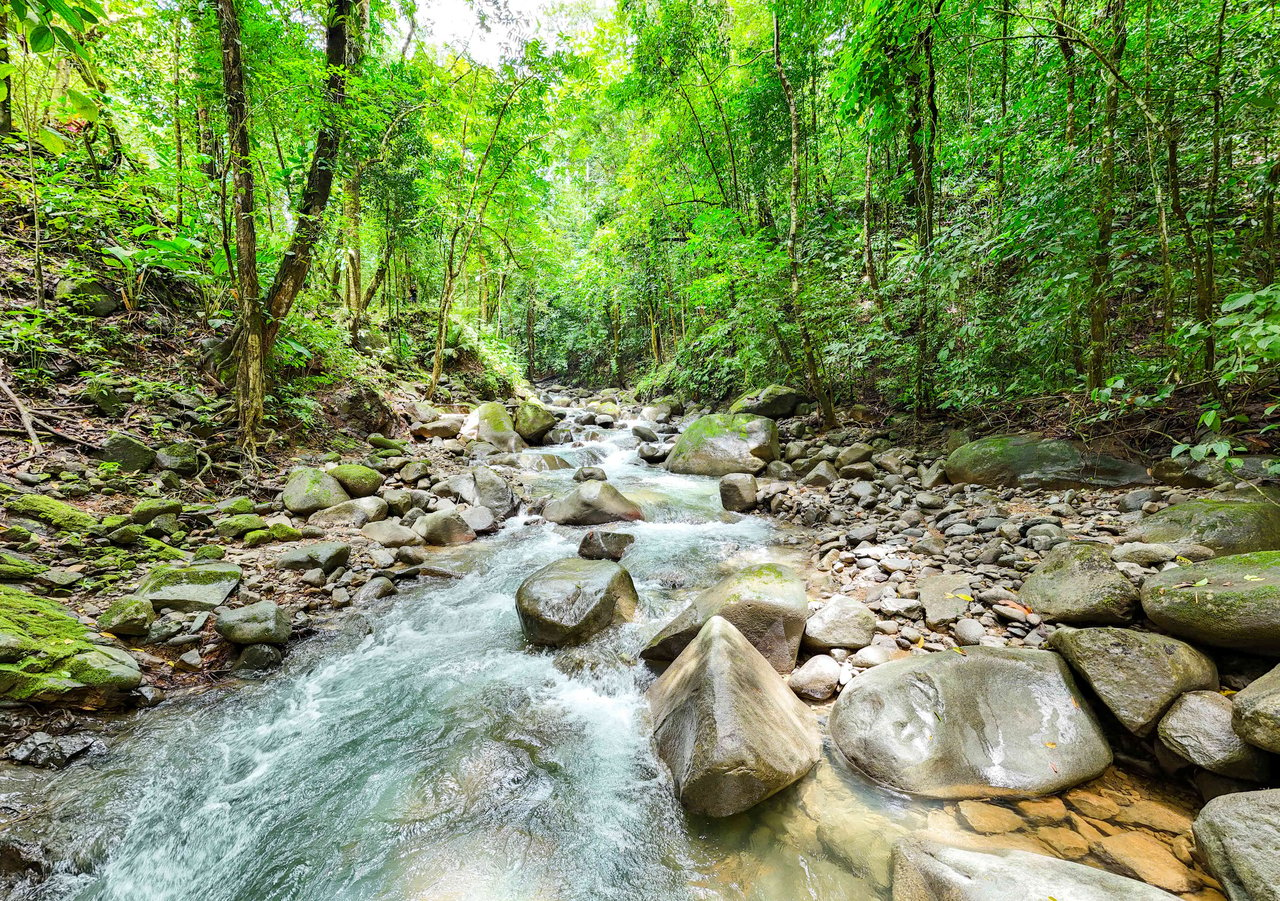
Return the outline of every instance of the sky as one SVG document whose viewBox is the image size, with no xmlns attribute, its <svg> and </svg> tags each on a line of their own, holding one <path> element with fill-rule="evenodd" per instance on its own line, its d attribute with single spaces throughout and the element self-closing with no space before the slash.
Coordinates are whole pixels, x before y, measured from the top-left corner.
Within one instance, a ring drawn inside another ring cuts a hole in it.
<svg viewBox="0 0 1280 901">
<path fill-rule="evenodd" d="M 500 60 L 504 51 L 509 52 L 523 40 L 533 36 L 554 37 L 553 12 L 565 5 L 561 0 L 419 0 L 417 17 L 419 35 L 430 44 L 448 44 L 457 49 L 468 49 L 473 57 L 482 63 L 493 64 Z M 610 7 L 606 0 L 592 0 L 587 4 L 603 12 Z M 480 25 L 482 14 L 486 20 L 487 28 Z"/>
</svg>

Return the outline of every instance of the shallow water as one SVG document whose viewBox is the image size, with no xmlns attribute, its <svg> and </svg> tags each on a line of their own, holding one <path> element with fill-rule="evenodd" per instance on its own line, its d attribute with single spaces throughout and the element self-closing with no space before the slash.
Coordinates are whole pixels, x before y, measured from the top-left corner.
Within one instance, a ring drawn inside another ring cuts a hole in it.
<svg viewBox="0 0 1280 901">
<path fill-rule="evenodd" d="M 682 605 L 684 597 L 744 561 L 797 558 L 775 526 L 762 517 L 725 517 L 714 480 L 674 475 L 638 464 L 624 430 L 586 447 L 554 449 L 572 462 L 601 464 L 615 485 L 641 502 L 650 521 L 621 526 L 638 538 L 625 558 L 642 598 L 636 622 L 608 630 L 584 646 L 555 653 L 526 649 L 512 599 L 519 582 L 540 565 L 574 553 L 583 530 L 513 520 L 496 536 L 440 555 L 467 574 L 461 580 L 419 582 L 338 632 L 295 647 L 283 669 L 264 681 L 213 692 L 142 714 L 104 757 L 56 775 L 46 794 L 52 816 L 39 829 L 65 854 L 54 877 L 32 896 L 96 901 L 325 899 L 491 899 L 495 901 L 619 899 L 872 899 L 886 897 L 888 850 L 895 835 L 923 824 L 924 808 L 873 787 L 830 757 L 799 784 L 743 815 L 722 822 L 687 818 L 673 798 L 667 775 L 650 751 L 642 694 L 653 675 L 635 660 L 646 639 Z M 533 492 L 562 493 L 571 487 L 572 470 L 524 474 Z"/>
</svg>

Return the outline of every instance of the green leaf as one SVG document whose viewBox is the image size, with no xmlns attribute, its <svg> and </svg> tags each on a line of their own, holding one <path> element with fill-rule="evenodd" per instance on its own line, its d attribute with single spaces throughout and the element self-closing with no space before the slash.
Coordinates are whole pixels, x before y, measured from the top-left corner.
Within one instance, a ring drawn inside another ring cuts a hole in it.
<svg viewBox="0 0 1280 901">
<path fill-rule="evenodd" d="M 44 126 L 35 135 L 36 140 L 50 153 L 56 156 L 65 153 L 67 149 L 66 141 L 61 134 L 51 128 Z"/>
<path fill-rule="evenodd" d="M 41 24 L 34 28 L 31 32 L 28 38 L 29 47 L 33 53 L 44 53 L 53 48 L 55 42 L 53 34 L 47 26 Z"/>
<path fill-rule="evenodd" d="M 63 0 L 45 0 L 51 10 L 55 12 L 78 33 L 84 31 L 84 24 L 79 15 Z"/>
</svg>

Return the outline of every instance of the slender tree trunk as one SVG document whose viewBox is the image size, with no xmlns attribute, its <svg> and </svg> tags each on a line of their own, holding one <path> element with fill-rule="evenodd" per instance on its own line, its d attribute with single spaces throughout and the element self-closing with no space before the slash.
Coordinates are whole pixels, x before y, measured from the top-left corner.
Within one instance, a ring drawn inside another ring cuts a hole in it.
<svg viewBox="0 0 1280 901">
<path fill-rule="evenodd" d="M 870 287 L 877 295 L 877 306 L 883 302 L 879 295 L 879 281 L 876 269 L 873 246 L 873 236 L 874 210 L 872 188 L 874 170 L 873 161 L 873 144 L 868 134 L 865 158 L 863 218 L 864 234 L 864 272 Z"/>
<path fill-rule="evenodd" d="M 0 82 L 0 88 L 3 92 L 3 97 L 0 101 L 0 137 L 7 136 L 13 132 L 12 98 L 12 77 L 7 75 Z M 8 4 L 0 9 L 0 65 L 8 65 L 10 61 L 8 17 Z"/>
<path fill-rule="evenodd" d="M 1223 151 L 1223 88 L 1222 83 L 1225 21 L 1227 16 L 1229 0 L 1221 0 L 1216 27 L 1216 39 L 1211 78 L 1211 95 L 1213 108 L 1211 165 L 1207 190 L 1205 237 L 1205 290 L 1199 297 L 1200 302 L 1196 317 L 1204 327 L 1205 336 L 1203 366 L 1205 373 L 1214 370 L 1216 359 L 1216 346 L 1212 323 L 1218 307 L 1216 272 L 1216 231 Z"/>
</svg>

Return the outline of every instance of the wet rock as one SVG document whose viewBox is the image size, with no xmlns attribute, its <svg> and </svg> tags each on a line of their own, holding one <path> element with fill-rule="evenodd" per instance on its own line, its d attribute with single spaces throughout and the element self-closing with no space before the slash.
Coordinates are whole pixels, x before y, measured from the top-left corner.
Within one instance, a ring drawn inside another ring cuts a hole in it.
<svg viewBox="0 0 1280 901">
<path fill-rule="evenodd" d="M 741 396 L 731 404 L 729 410 L 730 414 L 751 414 L 776 419 L 788 417 L 794 413 L 798 405 L 806 400 L 805 395 L 796 389 L 782 385 L 772 384 L 758 391 L 749 392 Z"/>
<path fill-rule="evenodd" d="M 644 520 L 644 516 L 639 506 L 627 498 L 609 483 L 591 480 L 582 483 L 567 495 L 548 503 L 543 512 L 544 517 L 551 522 L 566 525 L 599 525 L 612 522 Z"/>
<path fill-rule="evenodd" d="M 182 612 L 208 611 L 222 604 L 237 587 L 242 576 L 242 569 L 234 563 L 212 562 L 180 566 L 161 565 L 153 568 L 136 589 L 135 595 L 148 601 L 157 609 L 169 608 Z"/>
<path fill-rule="evenodd" d="M 670 770 L 679 800 L 691 813 L 721 817 L 744 811 L 796 781 L 813 767 L 819 759 L 821 742 L 814 716 L 785 686 L 769 663 L 731 623 L 720 617 L 712 617 L 648 692 L 657 754 Z"/>
<path fill-rule="evenodd" d="M 381 497 L 369 496 L 344 501 L 314 513 L 308 519 L 308 525 L 325 526 L 341 526 L 360 528 L 371 522 L 378 522 L 386 519 L 389 507 Z"/>
<path fill-rule="evenodd" d="M 291 473 L 286 483 L 283 493 L 283 502 L 286 509 L 293 513 L 305 516 L 334 506 L 350 499 L 349 495 L 338 481 L 325 472 L 310 468 L 300 468 Z"/>
<path fill-rule="evenodd" d="M 382 474 L 370 467 L 358 464 L 342 464 L 329 470 L 328 475 L 338 482 L 349 496 L 353 498 L 367 497 L 375 494 L 382 486 L 385 480 Z"/>
<path fill-rule="evenodd" d="M 547 565 L 536 571 L 521 584 L 516 595 L 517 610 L 525 636 L 532 644 L 558 647 L 582 643 L 615 621 L 630 619 L 634 614 L 638 598 L 631 576 L 625 568 L 612 561 L 566 558 Z"/>
<path fill-rule="evenodd" d="M 596 481 L 607 481 L 607 475 L 602 467 L 594 466 L 583 466 L 576 470 L 573 476 L 573 481 L 577 482 Z"/>
<path fill-rule="evenodd" d="M 1103 455 L 1089 453 L 1073 442 L 1043 438 L 1035 434 L 990 436 L 964 445 L 951 453 L 946 462 L 946 474 L 952 483 L 972 483 L 994 487 L 1016 487 L 1050 489 L 1080 487 L 1119 487 L 1149 483 L 1150 479 L 1144 468 L 1134 463 Z"/>
<path fill-rule="evenodd" d="M 837 595 L 816 612 L 809 616 L 805 624 L 802 639 L 804 647 L 817 650 L 826 650 L 837 648 L 856 650 L 868 646 L 876 633 L 876 619 L 874 613 L 861 602 L 853 598 Z"/>
<path fill-rule="evenodd" d="M 99 752 L 106 751 L 102 742 L 89 735 L 79 734 L 55 736 L 43 731 L 36 731 L 21 741 L 9 751 L 8 757 L 16 762 L 44 768 L 62 768 L 76 758 L 90 751 Z"/>
<path fill-rule="evenodd" d="M 283 654 L 278 646 L 270 644 L 251 644 L 243 647 L 232 666 L 233 672 L 252 672 L 273 669 L 279 666 L 283 660 Z"/>
<path fill-rule="evenodd" d="M 283 644 L 288 640 L 292 630 L 288 615 L 273 601 L 266 600 L 224 612 L 218 615 L 213 628 L 228 641 L 236 645 Z"/>
<path fill-rule="evenodd" d="M 719 616 L 731 623 L 765 658 L 780 673 L 790 672 L 794 667 L 808 612 L 804 582 L 792 568 L 776 564 L 761 564 L 746 567 L 726 577 L 699 595 L 690 606 L 661 630 L 641 653 L 642 659 L 669 660 L 679 655 L 712 617 Z"/>
<path fill-rule="evenodd" d="M 635 541 L 635 536 L 628 533 L 604 531 L 592 529 L 583 536 L 578 549 L 579 556 L 589 560 L 620 560 L 627 550 Z"/>
<path fill-rule="evenodd" d="M 1280 654 L 1280 552 L 1273 551 L 1223 557 L 1187 566 L 1170 568 L 1145 580 L 1141 592 L 1142 606 L 1149 619 L 1162 629 L 1189 640 L 1221 647 L 1273 655 Z"/>
<path fill-rule="evenodd" d="M 384 576 L 376 576 L 368 581 L 357 590 L 353 598 L 353 603 L 358 604 L 368 603 L 397 593 L 397 588 L 392 580 Z"/>
<path fill-rule="evenodd" d="M 276 565 L 284 569 L 304 571 L 318 569 L 327 574 L 346 564 L 351 554 L 351 545 L 343 542 L 317 542 L 292 548 L 278 557 Z"/>
<path fill-rule="evenodd" d="M 518 433 L 510 415 L 502 404 L 495 402 L 488 402 L 480 405 L 468 416 L 461 430 L 461 436 L 476 441 L 485 442 L 504 452 L 516 452 L 527 447 L 526 442 Z"/>
<path fill-rule="evenodd" d="M 1201 880 L 1183 864 L 1175 858 L 1166 845 L 1155 838 L 1144 833 L 1134 831 L 1105 836 L 1091 843 L 1091 851 L 1099 858 L 1124 874 L 1171 892 L 1181 893 L 1193 891 L 1201 886 Z"/>
<path fill-rule="evenodd" d="M 735 512 L 745 512 L 754 508 L 757 502 L 758 486 L 755 476 L 745 473 L 731 473 L 721 478 L 719 484 L 719 492 L 723 508 L 728 511 Z"/>
<path fill-rule="evenodd" d="M 978 647 L 959 653 L 940 653 L 909 657 L 882 664 L 854 679 L 839 696 L 831 717 L 831 736 L 847 758 L 871 777 L 898 790 L 938 798 L 1029 797 L 1053 793 L 1099 775 L 1111 762 L 1111 751 L 1061 657 L 1048 651 Z"/>
<path fill-rule="evenodd" d="M 1076 624 L 1124 624 L 1132 621 L 1138 607 L 1138 591 L 1126 576 L 1118 570 L 1112 561 L 1109 548 L 1099 544 L 1064 542 L 1053 547 L 1033 573 L 1027 578 L 1018 599 L 1048 621 Z"/>
<path fill-rule="evenodd" d="M 458 512 L 477 535 L 497 532 L 499 524 L 493 513 L 488 507 L 477 506 L 464 509 Z"/>
<path fill-rule="evenodd" d="M 461 544 L 475 540 L 476 534 L 463 517 L 455 511 L 440 511 L 424 515 L 415 522 L 412 529 L 428 546 L 449 546 Z"/>
<path fill-rule="evenodd" d="M 120 636 L 130 637 L 146 635 L 155 617 L 154 606 L 150 600 L 134 596 L 127 596 L 114 601 L 102 615 L 98 617 L 96 625 L 100 631 Z"/>
<path fill-rule="evenodd" d="M 1208 863 L 1209 870 L 1221 883 L 1232 901 L 1280 901 L 1280 840 L 1280 789 L 1264 791 L 1225 794 L 1210 800 L 1201 811 L 1194 824 L 1196 844 Z"/>
<path fill-rule="evenodd" d="M 1048 641 L 1089 684 L 1100 699 L 1126 728 L 1138 735 L 1148 734 L 1173 702 L 1187 691 L 1216 690 L 1218 686 L 1217 668 L 1211 659 L 1191 646 L 1166 636 L 1119 628 L 1101 627 L 1084 629 L 1059 628 Z"/>
<path fill-rule="evenodd" d="M 1251 683 L 1233 697 L 1233 727 L 1238 734 L 1252 745 L 1274 753 L 1280 753 L 1280 665 Z"/>
<path fill-rule="evenodd" d="M 557 423 L 557 417 L 538 402 L 526 401 L 518 408 L 513 427 L 516 432 L 528 443 L 534 445 L 541 444 L 548 433 Z"/>
<path fill-rule="evenodd" d="M 1163 744 L 1184 760 L 1223 776 L 1254 782 L 1264 781 L 1270 773 L 1270 762 L 1266 754 L 1243 740 L 1232 727 L 1232 701 L 1214 691 L 1194 691 L 1182 695 L 1159 722 L 1158 733 Z"/>
<path fill-rule="evenodd" d="M 1178 545 L 1190 544 L 1207 546 L 1221 555 L 1247 554 L 1251 552 L 1280 550 L 1280 505 L 1264 500 L 1255 501 L 1198 499 L 1168 507 L 1142 520 L 1126 537 L 1132 541 Z"/>
<path fill-rule="evenodd" d="M 764 417 L 742 414 L 717 414 L 700 417 L 680 436 L 667 458 L 666 465 L 670 472 L 718 477 L 734 472 L 758 473 L 779 456 L 777 427 L 773 421 Z"/>
<path fill-rule="evenodd" d="M 827 655 L 819 654 L 813 656 L 791 674 L 788 680 L 788 685 L 796 695 L 804 699 L 816 701 L 824 701 L 834 695 L 839 686 L 841 671 L 839 662 Z"/>
<path fill-rule="evenodd" d="M 648 443 L 642 443 L 637 449 L 637 454 L 641 460 L 647 463 L 654 464 L 660 463 L 666 460 L 670 452 L 671 448 L 667 445 Z"/>
</svg>

